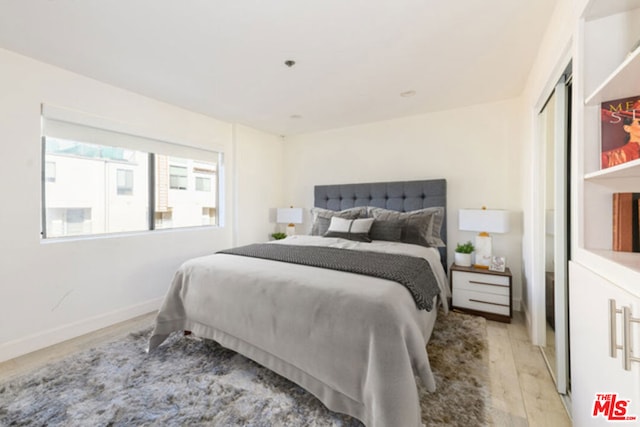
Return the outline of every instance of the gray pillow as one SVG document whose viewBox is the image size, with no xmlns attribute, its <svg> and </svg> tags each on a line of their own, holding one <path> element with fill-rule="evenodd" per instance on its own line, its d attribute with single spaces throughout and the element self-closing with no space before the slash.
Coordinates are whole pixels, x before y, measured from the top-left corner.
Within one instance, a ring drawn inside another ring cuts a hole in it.
<svg viewBox="0 0 640 427">
<path fill-rule="evenodd" d="M 335 216 L 348 219 L 365 218 L 367 217 L 367 207 L 357 207 L 339 211 L 334 211 L 316 207 L 313 207 L 311 211 L 313 222 L 311 231 L 311 235 L 315 235 L 324 236 L 329 228 L 331 218 Z"/>
<path fill-rule="evenodd" d="M 401 241 L 402 233 L 404 225 L 404 222 L 399 220 L 378 220 L 376 219 L 372 225 L 369 235 L 372 240 L 379 240 L 399 242 Z"/>
<path fill-rule="evenodd" d="M 446 245 L 442 240 L 441 235 L 441 231 L 444 220 L 444 207 L 433 207 L 431 208 L 426 208 L 423 210 L 434 210 L 435 214 L 433 221 L 431 233 L 431 238 L 432 246 L 437 247 L 445 247 Z"/>
<path fill-rule="evenodd" d="M 444 207 L 432 207 L 413 211 L 403 212 L 393 211 L 381 208 L 368 208 L 369 215 L 374 217 L 376 220 L 393 221 L 400 221 L 403 223 L 401 239 L 402 242 L 431 247 L 444 247 L 445 245 L 441 238 L 441 229 L 444 218 Z"/>
</svg>

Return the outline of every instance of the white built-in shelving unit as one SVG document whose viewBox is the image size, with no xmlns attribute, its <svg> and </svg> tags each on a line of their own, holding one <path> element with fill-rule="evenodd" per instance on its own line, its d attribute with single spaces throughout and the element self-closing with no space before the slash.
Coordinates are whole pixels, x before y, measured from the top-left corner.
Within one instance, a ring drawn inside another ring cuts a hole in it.
<svg viewBox="0 0 640 427">
<path fill-rule="evenodd" d="M 640 52 L 631 50 L 640 38 L 640 0 L 588 0 L 585 9 L 578 14 L 574 42 L 574 69 L 572 169 L 572 250 L 569 268 L 569 308 L 571 383 L 571 411 L 574 425 L 585 426 L 603 425 L 607 421 L 602 413 L 594 414 L 594 401 L 601 390 L 609 390 L 629 403 L 629 416 L 640 416 L 640 363 L 631 360 L 640 352 L 640 325 L 631 319 L 640 317 L 640 253 L 612 251 L 613 192 L 640 192 L 640 160 L 601 170 L 600 157 L 601 102 L 640 95 Z"/>
<path fill-rule="evenodd" d="M 640 49 L 631 50 L 640 38 L 640 0 L 592 0 L 587 5 L 579 21 L 576 44 L 576 59 L 578 74 L 575 89 L 576 112 L 575 116 L 576 152 L 575 185 L 578 212 L 574 216 L 576 237 L 573 258 L 633 294 L 640 296 L 640 253 L 621 253 L 612 250 L 612 194 L 616 192 L 640 192 L 640 160 L 605 169 L 600 169 L 600 104 L 605 101 L 640 95 Z"/>
</svg>

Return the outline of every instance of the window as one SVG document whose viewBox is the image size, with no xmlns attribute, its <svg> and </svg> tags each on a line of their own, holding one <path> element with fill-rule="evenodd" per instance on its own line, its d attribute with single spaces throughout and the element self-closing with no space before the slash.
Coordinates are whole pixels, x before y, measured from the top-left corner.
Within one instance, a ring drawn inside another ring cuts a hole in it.
<svg viewBox="0 0 640 427">
<path fill-rule="evenodd" d="M 91 227 L 91 210 L 86 208 L 71 208 L 65 210 L 66 233 L 70 235 L 77 235 L 85 233 L 85 226 Z"/>
<path fill-rule="evenodd" d="M 133 170 L 123 169 L 117 169 L 117 195 L 125 195 L 129 196 L 133 194 Z"/>
<path fill-rule="evenodd" d="M 48 182 L 55 182 L 56 180 L 56 166 L 55 162 L 47 161 L 49 162 L 45 162 L 45 181 Z"/>
<path fill-rule="evenodd" d="M 210 191 L 211 187 L 211 179 L 207 177 L 204 177 L 196 176 L 196 191 Z"/>
<path fill-rule="evenodd" d="M 45 137 L 45 163 L 55 163 L 57 175 L 55 182 L 46 181 L 44 190 L 45 218 L 44 224 L 46 237 L 58 237 L 136 231 L 148 229 L 148 159 L 149 153 L 62 139 Z M 141 190 L 132 198 L 108 197 L 111 194 L 134 196 L 134 175 Z"/>
<path fill-rule="evenodd" d="M 216 211 L 217 201 L 217 184 L 215 180 L 217 173 L 217 163 L 172 156 L 156 155 L 155 159 L 156 205 L 155 228 L 170 228 L 203 225 L 213 225 L 217 223 Z M 202 218 L 206 210 L 206 220 Z M 189 186 L 187 182 L 196 183 Z M 209 182 L 204 183 L 203 178 Z M 213 209 L 213 215 L 209 211 Z"/>
<path fill-rule="evenodd" d="M 170 189 L 187 190 L 187 168 L 183 166 L 179 166 L 172 165 L 170 168 Z"/>
<path fill-rule="evenodd" d="M 47 214 L 47 228 L 49 237 L 74 236 L 85 234 L 90 234 L 92 231 L 92 224 L 91 217 L 92 213 L 90 208 L 49 208 Z"/>
<path fill-rule="evenodd" d="M 106 129 L 91 122 L 91 118 L 82 118 L 90 123 L 79 124 L 68 119 L 58 119 L 58 115 L 69 115 L 65 110 L 43 106 L 43 149 L 42 238 L 90 235 L 208 225 L 216 225 L 218 221 L 218 166 L 222 157 L 221 153 L 149 139 Z"/>
<path fill-rule="evenodd" d="M 155 212 L 154 217 L 154 223 L 156 229 L 164 229 L 173 227 L 172 218 L 172 211 L 166 211 L 164 212 Z"/>
<path fill-rule="evenodd" d="M 206 208 L 202 208 L 202 225 L 216 224 L 216 209 L 210 207 L 208 208 L 204 207 Z"/>
</svg>

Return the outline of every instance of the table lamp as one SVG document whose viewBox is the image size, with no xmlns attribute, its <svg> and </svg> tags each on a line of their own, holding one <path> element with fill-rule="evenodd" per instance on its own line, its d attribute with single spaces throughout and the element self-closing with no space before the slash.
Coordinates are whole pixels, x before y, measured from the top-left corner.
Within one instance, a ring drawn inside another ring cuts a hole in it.
<svg viewBox="0 0 640 427">
<path fill-rule="evenodd" d="M 303 212 L 302 208 L 295 208 L 292 207 L 288 208 L 277 208 L 276 219 L 276 223 L 287 224 L 286 232 L 287 236 L 295 235 L 295 224 L 301 224 L 303 217 Z"/>
<path fill-rule="evenodd" d="M 479 232 L 475 239 L 475 262 L 474 267 L 479 268 L 489 268 L 492 257 L 492 240 L 489 233 L 507 233 L 509 230 L 509 212 L 505 210 L 489 210 L 484 207 L 481 209 L 459 209 L 459 230 L 466 231 L 475 231 Z"/>
</svg>

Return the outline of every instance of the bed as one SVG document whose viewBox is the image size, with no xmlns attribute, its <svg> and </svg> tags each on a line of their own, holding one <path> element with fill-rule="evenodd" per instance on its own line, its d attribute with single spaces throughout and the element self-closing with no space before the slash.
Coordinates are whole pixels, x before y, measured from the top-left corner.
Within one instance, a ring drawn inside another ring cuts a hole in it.
<svg viewBox="0 0 640 427">
<path fill-rule="evenodd" d="M 149 343 L 150 352 L 173 332 L 189 331 L 200 337 L 213 340 L 259 363 L 305 388 L 332 410 L 353 416 L 368 426 L 422 426 L 416 381 L 420 381 L 430 391 L 435 391 L 435 382 L 425 349 L 437 316 L 437 304 L 446 304 L 448 288 L 446 277 L 446 180 L 401 182 L 316 186 L 314 190 L 314 217 L 312 235 L 293 236 L 283 240 L 214 254 L 186 261 L 177 271 L 160 310 Z M 404 287 L 384 274 L 388 259 L 391 265 L 407 259 L 412 266 L 400 269 L 402 273 L 418 267 L 430 271 L 433 287 L 420 299 L 409 284 Z M 434 238 L 437 244 L 420 244 L 404 239 L 409 224 L 424 225 L 425 212 L 432 212 L 430 224 L 438 223 L 439 230 L 421 228 L 421 237 Z M 347 255 L 376 264 L 383 275 L 374 276 L 349 271 L 356 262 L 346 259 Z M 351 224 L 372 224 L 366 235 L 390 239 L 368 241 L 353 237 Z M 268 258 L 275 252 L 282 256 L 301 257 L 308 250 L 311 255 L 302 262 Z M 345 236 L 336 224 L 350 220 L 349 235 Z M 403 242 L 394 238 L 397 224 L 402 224 Z M 342 261 L 337 270 L 326 268 L 325 264 Z M 255 252 L 268 251 L 269 257 L 256 256 Z"/>
</svg>

